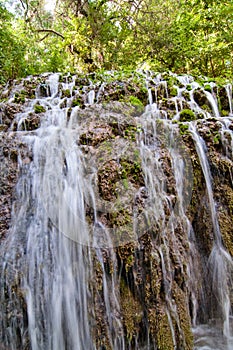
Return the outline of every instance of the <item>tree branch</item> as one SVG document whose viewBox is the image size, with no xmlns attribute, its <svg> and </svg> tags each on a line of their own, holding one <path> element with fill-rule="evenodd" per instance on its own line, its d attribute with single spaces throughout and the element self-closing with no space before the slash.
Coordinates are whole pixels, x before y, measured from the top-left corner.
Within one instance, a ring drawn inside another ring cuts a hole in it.
<svg viewBox="0 0 233 350">
<path fill-rule="evenodd" d="M 60 37 L 64 40 L 65 38 L 62 34 L 54 30 L 50 29 L 37 29 L 39 30 L 35 30 L 35 32 L 48 33 L 54 34 Z"/>
<path fill-rule="evenodd" d="M 39 40 L 37 41 L 40 42 L 41 42 L 46 39 L 49 35 L 49 33 L 48 33 Z"/>
</svg>

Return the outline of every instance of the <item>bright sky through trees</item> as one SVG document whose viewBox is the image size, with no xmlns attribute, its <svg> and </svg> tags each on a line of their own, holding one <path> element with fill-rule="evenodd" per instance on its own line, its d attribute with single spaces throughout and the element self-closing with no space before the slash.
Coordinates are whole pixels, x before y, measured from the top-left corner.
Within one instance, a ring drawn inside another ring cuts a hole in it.
<svg viewBox="0 0 233 350">
<path fill-rule="evenodd" d="M 53 13 L 55 9 L 56 4 L 56 0 L 45 0 L 44 9 L 49 12 Z"/>
</svg>

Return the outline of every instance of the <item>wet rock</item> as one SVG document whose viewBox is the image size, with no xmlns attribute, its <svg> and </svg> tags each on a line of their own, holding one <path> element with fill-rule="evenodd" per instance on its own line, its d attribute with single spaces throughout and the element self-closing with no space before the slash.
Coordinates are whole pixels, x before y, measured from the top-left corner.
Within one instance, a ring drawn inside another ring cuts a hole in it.
<svg viewBox="0 0 233 350">
<path fill-rule="evenodd" d="M 4 129 L 8 128 L 6 129 L 10 128 L 10 126 L 14 124 L 14 119 L 17 113 L 18 113 L 22 110 L 21 107 L 13 103 L 10 104 L 6 103 L 2 103 L 0 106 L 0 116 L 1 124 L 5 125 L 4 128 Z"/>
<path fill-rule="evenodd" d="M 111 160 L 107 163 L 103 164 L 103 166 L 99 169 L 98 174 L 98 178 L 99 192 L 101 197 L 106 200 L 110 200 L 114 198 L 116 195 L 116 190 L 115 185 L 117 181 L 118 179 L 119 181 L 119 165 L 115 160 Z"/>
<path fill-rule="evenodd" d="M 27 117 L 29 118 L 24 119 L 23 123 L 21 125 L 20 130 L 25 130 L 29 131 L 36 130 L 40 125 L 40 119 L 36 114 L 32 114 Z"/>
<path fill-rule="evenodd" d="M 205 105 L 210 107 L 211 109 L 211 105 L 210 105 L 205 93 L 204 92 L 204 91 L 200 89 L 196 89 L 193 94 L 194 99 L 197 104 L 201 107 L 203 107 Z"/>
<path fill-rule="evenodd" d="M 111 249 L 103 247 L 91 250 L 93 264 L 92 279 L 90 283 L 90 295 L 93 299 L 90 312 L 94 338 L 98 349 L 111 349 L 108 320 L 106 319 L 105 288 L 103 278 L 104 273 L 107 282 L 112 280 L 115 272 L 117 279 L 115 287 L 120 306 L 116 318 L 122 322 L 126 346 L 130 349 L 144 348 L 147 343 L 159 350 L 173 350 L 175 340 L 177 349 L 191 350 L 193 346 L 193 339 L 191 331 L 191 321 L 194 311 L 190 294 L 194 291 L 197 296 L 197 302 L 201 303 L 201 287 L 206 266 L 214 244 L 213 227 L 205 181 L 193 140 L 187 128 L 189 122 L 195 122 L 199 133 L 205 142 L 211 171 L 220 227 L 222 234 L 224 247 L 233 255 L 232 218 L 233 213 L 231 135 L 223 140 L 221 132 L 221 123 L 215 118 L 204 119 L 201 114 L 196 122 L 196 114 L 190 110 L 188 91 L 184 92 L 181 100 L 175 100 L 174 82 L 178 86 L 185 86 L 174 78 L 167 86 L 164 82 L 156 85 L 152 78 L 149 84 L 153 90 L 154 102 L 156 98 L 161 109 L 159 114 L 151 114 L 151 125 L 143 124 L 146 117 L 140 104 L 146 105 L 148 98 L 146 90 L 132 80 L 126 81 L 119 79 L 105 84 L 104 88 L 100 91 L 101 82 L 96 82 L 97 74 L 90 76 L 81 76 L 76 77 L 74 90 L 62 90 L 62 82 L 73 81 L 73 76 L 60 76 L 59 92 L 64 100 L 61 108 L 72 106 L 68 113 L 71 132 L 75 134 L 77 144 L 81 146 L 82 155 L 85 160 L 85 175 L 92 176 L 96 187 L 96 214 L 89 203 L 85 203 L 87 224 L 91 226 L 103 225 L 111 234 L 113 245 Z M 15 116 L 27 106 L 27 101 L 35 92 L 39 82 L 39 95 L 45 98 L 50 95 L 45 76 L 23 84 L 25 93 L 16 95 L 17 103 L 1 103 L 0 108 L 1 131 L 0 146 L 0 213 L 3 220 L 0 225 L 0 239 L 4 238 L 9 230 L 12 204 L 15 197 L 15 187 L 19 172 L 30 164 L 32 155 L 18 134 L 13 132 L 17 129 L 26 132 L 36 130 L 40 125 L 44 110 L 29 114 L 20 125 L 14 122 Z M 172 161 L 167 141 L 168 133 L 163 132 L 161 120 L 165 115 L 170 123 L 178 108 L 180 115 L 180 135 L 182 139 L 181 148 L 188 150 L 187 156 L 191 159 L 194 177 L 193 182 L 187 177 L 182 180 L 186 192 L 192 192 L 192 199 L 185 193 L 181 200 L 178 191 Z M 163 178 L 161 190 L 164 196 L 160 216 L 151 219 L 150 207 L 156 204 L 159 194 L 150 201 L 148 188 L 139 150 L 140 142 L 145 141 L 145 146 L 150 152 L 154 151 L 152 160 L 156 159 L 154 171 L 158 165 Z M 197 88 L 194 92 L 194 100 L 202 107 L 210 107 L 204 91 Z M 220 90 L 219 94 L 223 108 L 229 109 L 224 91 Z M 87 95 L 93 89 L 95 93 L 94 105 L 88 105 Z M 196 286 L 192 285 L 189 275 L 191 267 L 195 273 Z M 182 201 L 187 200 L 187 212 L 179 212 Z M 202 311 L 198 311 L 200 322 L 207 319 Z M 77 113 L 71 116 L 72 107 L 77 107 Z M 101 254 L 103 264 L 102 266 L 96 253 Z M 16 288 L 21 304 L 24 299 Z M 162 75 L 161 80 L 170 77 L 169 73 Z M 211 292 L 207 287 L 206 294 L 210 296 Z M 135 221 L 137 227 L 135 240 Z M 185 215 L 189 218 L 189 227 Z M 156 128 L 156 136 L 152 127 Z M 15 289 L 15 284 L 9 281 Z"/>
<path fill-rule="evenodd" d="M 38 88 L 38 93 L 39 97 L 48 97 L 52 94 L 50 94 L 50 89 L 48 85 L 49 84 L 42 83 L 44 84 L 40 84 Z"/>
<path fill-rule="evenodd" d="M 79 143 L 83 145 L 88 145 L 95 146 L 100 143 L 107 140 L 112 139 L 114 136 L 112 129 L 109 125 L 100 125 L 95 127 L 94 127 L 90 130 L 89 130 L 85 133 L 81 134 L 79 138 Z"/>
<path fill-rule="evenodd" d="M 229 100 L 227 94 L 226 89 L 225 87 L 221 87 L 220 89 L 219 87 L 218 93 L 219 99 L 220 111 L 223 110 L 229 112 L 230 112 Z"/>
<path fill-rule="evenodd" d="M 12 207 L 13 202 L 15 198 L 15 188 L 17 180 L 19 174 L 18 159 L 18 153 L 20 152 L 22 160 L 28 157 L 29 153 L 26 147 L 23 143 L 18 141 L 16 135 L 11 136 L 6 133 L 1 135 L 0 136 L 0 187 L 0 215 L 2 219 L 0 223 L 0 239 L 2 239 L 6 234 L 10 226 L 11 213 Z"/>
</svg>

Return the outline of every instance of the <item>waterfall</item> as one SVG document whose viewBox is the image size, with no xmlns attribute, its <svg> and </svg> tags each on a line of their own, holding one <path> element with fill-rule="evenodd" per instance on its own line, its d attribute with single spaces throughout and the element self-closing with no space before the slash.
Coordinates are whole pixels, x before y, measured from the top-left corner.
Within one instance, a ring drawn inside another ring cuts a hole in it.
<svg viewBox="0 0 233 350">
<path fill-rule="evenodd" d="M 232 95 L 232 88 L 231 84 L 228 83 L 225 87 L 226 89 L 229 102 L 230 110 L 230 115 L 232 115 L 233 114 L 233 110 Z"/>
<path fill-rule="evenodd" d="M 205 151 L 205 145 L 203 140 L 198 134 L 193 124 L 190 124 L 190 128 L 189 129 L 193 136 L 193 138 L 195 142 L 197 151 L 200 161 L 202 169 L 206 183 L 207 190 L 210 207 L 211 216 L 213 225 L 213 229 L 215 238 L 216 245 L 219 247 L 223 246 L 222 245 L 221 238 L 221 234 L 217 217 L 217 214 L 215 206 L 212 188 L 211 181 L 211 175 L 209 166 Z"/>
<path fill-rule="evenodd" d="M 15 314 L 12 318 L 12 325 L 5 319 L 2 324 L 6 332 L 4 343 L 11 349 L 18 349 L 25 345 L 24 337 L 29 336 L 31 348 L 35 350 L 44 349 L 96 349 L 93 339 L 94 318 L 90 303 L 93 294 L 91 283 L 93 277 L 92 262 L 95 255 L 101 266 L 103 277 L 104 299 L 108 321 L 108 336 L 112 349 L 124 349 L 124 341 L 122 337 L 122 325 L 118 316 L 119 312 L 119 302 L 117 296 L 117 276 L 113 275 L 111 281 L 106 274 L 103 258 L 95 236 L 95 231 L 91 232 L 86 220 L 85 206 L 88 202 L 95 211 L 95 196 L 93 190 L 92 177 L 87 173 L 85 160 L 77 144 L 76 135 L 68 123 L 67 109 L 59 109 L 61 101 L 57 98 L 59 74 L 49 75 L 47 90 L 49 97 L 41 99 L 37 96 L 37 103 L 49 107 L 41 126 L 35 135 L 25 135 L 25 140 L 33 155 L 33 160 L 24 170 L 17 187 L 17 199 L 15 212 L 13 216 L 12 231 L 10 237 L 4 243 L 5 248 L 1 250 L 5 254 L 4 265 L 1 272 L 1 279 L 8 278 L 9 273 L 16 273 L 19 279 L 24 301 L 27 305 L 28 324 L 26 329 L 21 319 L 22 315 Z M 12 300 L 12 308 L 17 308 L 16 301 Z M 115 258 L 113 252 L 110 260 L 114 263 Z M 19 338 L 22 339 L 22 345 L 18 346 Z M 74 108 L 72 118 L 78 112 Z M 23 113 L 19 118 L 26 118 Z M 32 107 L 28 106 L 29 114 Z M 22 125 L 19 119 L 18 126 Z"/>
<path fill-rule="evenodd" d="M 204 176 L 206 184 L 206 188 L 207 192 L 213 228 L 214 241 L 212 250 L 208 260 L 207 268 L 208 276 L 207 278 L 211 285 L 212 292 L 216 299 L 217 303 L 213 305 L 213 308 L 220 308 L 220 315 L 223 319 L 223 333 L 227 341 L 227 348 L 232 348 L 232 332 L 230 326 L 230 321 L 232 314 L 230 299 L 232 289 L 233 259 L 223 246 L 222 241 L 222 236 L 220 230 L 217 211 L 212 188 L 212 182 L 209 164 L 206 154 L 206 146 L 203 140 L 198 133 L 195 124 L 190 124 L 189 128 L 194 140 Z"/>
<path fill-rule="evenodd" d="M 230 232 L 223 228 L 231 222 L 231 201 L 233 146 L 232 115 L 232 89 L 229 83 L 224 88 L 225 115 L 219 108 L 214 90 L 215 85 L 211 85 L 212 92 L 208 91 L 191 77 L 168 73 L 136 72 L 125 82 L 118 77 L 113 82 L 98 80 L 98 74 L 94 77 L 55 73 L 15 82 L 9 93 L 9 101 L 0 105 L 0 144 L 5 140 L 10 143 L 9 150 L 4 146 L 0 154 L 2 179 L 14 180 L 13 176 L 7 176 L 6 153 L 9 164 L 14 161 L 17 182 L 12 196 L 11 219 L 1 241 L 0 254 L 0 281 L 1 285 L 0 304 L 0 350 L 164 350 L 231 350 L 233 345 L 232 303 L 233 289 L 232 278 L 233 268 Z M 182 110 L 187 112 L 187 121 L 182 116 Z M 221 191 L 229 191 L 221 200 Z M 144 106 L 138 102 L 143 97 Z M 116 74 L 109 71 L 109 78 Z M 2 193 L 7 192 L 3 184 Z"/>
</svg>

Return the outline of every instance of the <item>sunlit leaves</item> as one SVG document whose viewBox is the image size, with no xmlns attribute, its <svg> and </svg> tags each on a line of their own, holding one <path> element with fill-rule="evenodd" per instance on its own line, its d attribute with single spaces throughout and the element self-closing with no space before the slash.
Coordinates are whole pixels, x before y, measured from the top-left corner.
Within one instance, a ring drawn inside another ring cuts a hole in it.
<svg viewBox="0 0 233 350">
<path fill-rule="evenodd" d="M 231 75 L 233 50 L 232 38 L 233 26 L 233 2 L 229 0 L 224 1 L 216 0 L 88 0 L 57 0 L 54 12 L 46 11 L 45 0 L 22 0 L 22 9 L 18 13 L 15 19 L 7 11 L 0 7 L 0 18 L 1 22 L 0 35 L 1 44 L 0 63 L 4 79 L 20 75 L 40 73 L 44 71 L 92 71 L 98 69 L 119 69 L 143 67 L 150 67 L 157 70 L 172 70 L 178 72 L 196 72 L 207 75 Z M 6 47 L 10 47 L 7 52 Z"/>
</svg>

